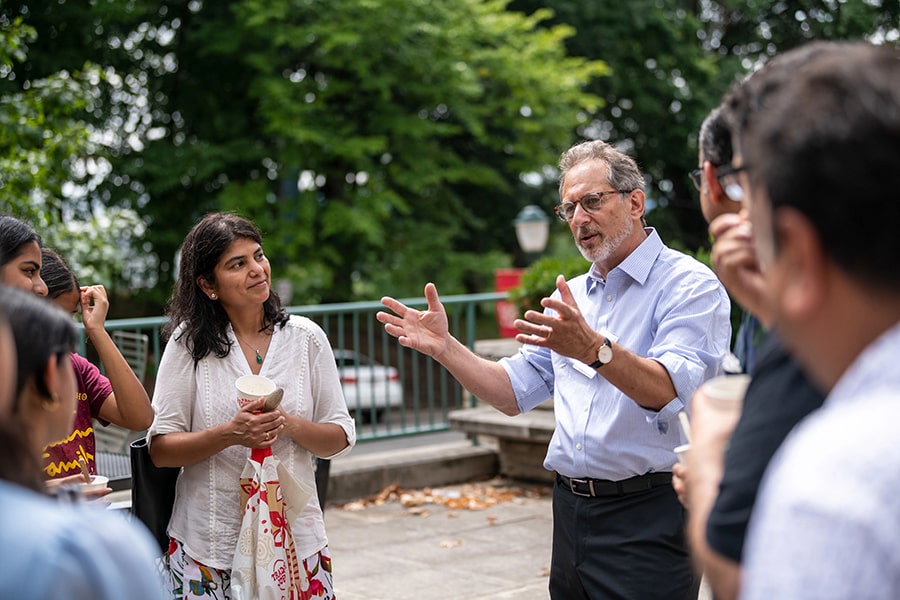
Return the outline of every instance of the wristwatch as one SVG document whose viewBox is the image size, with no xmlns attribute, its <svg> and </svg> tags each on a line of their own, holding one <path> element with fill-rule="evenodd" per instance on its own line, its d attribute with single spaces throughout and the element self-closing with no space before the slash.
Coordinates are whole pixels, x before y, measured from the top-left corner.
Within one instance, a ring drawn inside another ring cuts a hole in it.
<svg viewBox="0 0 900 600">
<path fill-rule="evenodd" d="M 610 340 L 606 337 L 604 337 L 604 343 L 598 348 L 597 355 L 598 359 L 589 365 L 593 369 L 597 369 L 612 361 L 613 354 Z"/>
</svg>

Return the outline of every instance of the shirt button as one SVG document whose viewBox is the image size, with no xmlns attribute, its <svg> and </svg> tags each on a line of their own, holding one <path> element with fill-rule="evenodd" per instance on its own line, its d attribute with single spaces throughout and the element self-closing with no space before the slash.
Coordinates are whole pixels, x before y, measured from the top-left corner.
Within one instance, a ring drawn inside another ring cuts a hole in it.
<svg viewBox="0 0 900 600">
<path fill-rule="evenodd" d="M 579 443 L 580 444 L 576 444 L 576 449 L 580 451 L 582 449 L 582 445 Z"/>
<path fill-rule="evenodd" d="M 606 298 L 607 301 L 610 302 L 612 301 L 613 297 L 611 295 L 607 295 Z"/>
</svg>

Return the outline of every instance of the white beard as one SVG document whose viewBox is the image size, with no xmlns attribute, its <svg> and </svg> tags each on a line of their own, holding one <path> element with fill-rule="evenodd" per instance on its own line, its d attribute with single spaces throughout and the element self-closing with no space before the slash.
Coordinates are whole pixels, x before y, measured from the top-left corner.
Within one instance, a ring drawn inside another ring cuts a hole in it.
<svg viewBox="0 0 900 600">
<path fill-rule="evenodd" d="M 593 263 L 605 262 L 617 251 L 624 241 L 632 235 L 634 227 L 633 221 L 629 219 L 625 219 L 623 226 L 620 230 L 610 235 L 603 234 L 599 229 L 595 230 L 591 229 L 589 233 L 596 233 L 602 237 L 600 243 L 594 247 L 589 249 L 582 246 L 580 242 L 576 240 L 576 244 L 583 257 Z M 582 232 L 578 231 L 578 238 L 582 237 Z"/>
</svg>

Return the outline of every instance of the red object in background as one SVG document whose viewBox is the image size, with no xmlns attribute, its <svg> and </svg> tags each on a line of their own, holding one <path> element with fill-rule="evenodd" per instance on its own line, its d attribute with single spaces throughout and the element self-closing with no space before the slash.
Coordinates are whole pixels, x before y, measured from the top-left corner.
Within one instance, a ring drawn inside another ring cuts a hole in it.
<svg viewBox="0 0 900 600">
<path fill-rule="evenodd" d="M 519 332 L 513 325 L 514 320 L 519 317 L 515 306 L 510 302 L 506 300 L 501 300 L 496 302 L 496 313 L 498 322 L 500 337 L 514 337 Z M 506 291 L 519 285 L 523 273 L 526 269 L 519 268 L 495 269 L 495 291 Z"/>
</svg>

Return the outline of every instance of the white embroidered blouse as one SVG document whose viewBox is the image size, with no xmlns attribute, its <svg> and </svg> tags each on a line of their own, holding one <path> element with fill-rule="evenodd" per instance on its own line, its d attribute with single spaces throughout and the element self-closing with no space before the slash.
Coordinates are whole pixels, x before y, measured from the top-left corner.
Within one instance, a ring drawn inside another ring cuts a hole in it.
<svg viewBox="0 0 900 600">
<path fill-rule="evenodd" d="M 213 456 L 184 468 L 178 480 L 174 510 L 168 529 L 169 535 L 181 541 L 188 555 L 205 565 L 221 569 L 231 569 L 241 521 L 239 478 L 251 450 L 242 446 L 232 446 Z M 233 349 L 224 359 L 209 355 L 199 362 L 196 369 L 183 340 L 178 340 L 180 326 L 167 344 L 160 363 L 152 402 L 156 415 L 147 437 L 176 432 L 201 431 L 231 420 L 238 409 L 234 380 L 251 372 L 230 326 L 228 332 Z M 348 447 L 335 456 L 348 452 L 356 442 L 355 423 L 348 413 L 331 347 L 323 330 L 306 317 L 292 316 L 283 327 L 276 327 L 259 374 L 271 379 L 285 391 L 280 410 L 314 422 L 339 424 L 346 433 Z M 307 558 L 327 545 L 323 516 L 317 498 L 315 493 L 292 526 L 298 557 Z M 297 480 L 315 488 L 312 455 L 284 435 L 271 449 Z"/>
</svg>

